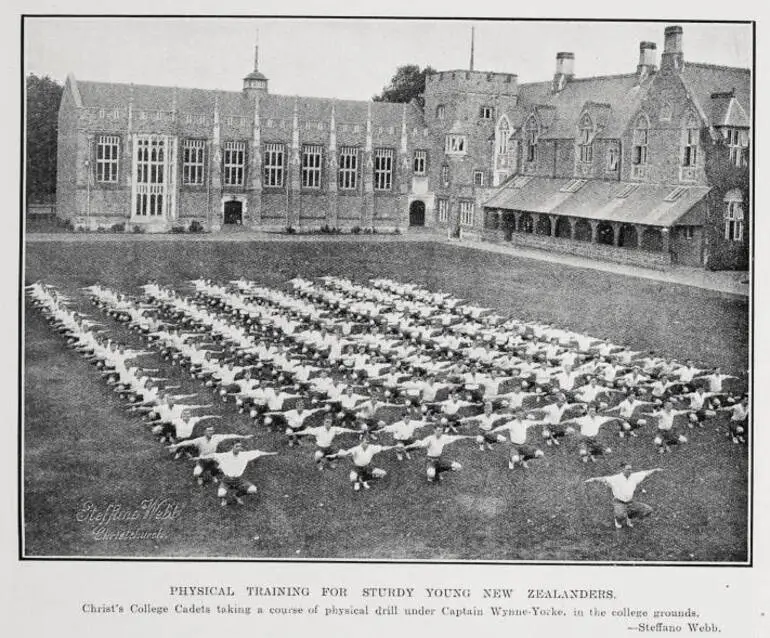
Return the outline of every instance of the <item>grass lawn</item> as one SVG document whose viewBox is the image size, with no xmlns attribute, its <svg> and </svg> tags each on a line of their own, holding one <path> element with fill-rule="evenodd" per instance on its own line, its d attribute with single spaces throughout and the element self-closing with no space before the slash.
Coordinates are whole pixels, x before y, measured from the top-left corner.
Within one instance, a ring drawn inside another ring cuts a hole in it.
<svg viewBox="0 0 770 638">
<path fill-rule="evenodd" d="M 172 461 L 137 419 L 125 413 L 92 367 L 66 348 L 34 309 L 25 314 L 25 499 L 26 551 L 28 555 L 148 556 L 520 560 L 651 560 L 744 561 L 747 557 L 747 453 L 710 427 L 691 436 L 691 443 L 660 458 L 647 435 L 613 443 L 613 454 L 595 465 L 579 463 L 575 441 L 551 450 L 528 471 L 508 472 L 503 448 L 484 453 L 465 441 L 446 448 L 449 456 L 465 466 L 434 488 L 425 482 L 423 457 L 400 463 L 389 453 L 374 458 L 390 474 L 365 494 L 352 492 L 346 463 L 320 474 L 310 460 L 313 445 L 288 449 L 281 435 L 258 431 L 253 446 L 281 455 L 258 460 L 246 473 L 261 491 L 242 508 L 220 509 L 213 488 L 194 485 L 188 462 Z M 150 277 L 180 287 L 185 280 L 202 275 L 220 281 L 242 276 L 277 287 L 293 276 L 346 275 L 361 281 L 378 275 L 417 282 L 526 319 L 536 319 L 680 359 L 687 358 L 737 374 L 748 367 L 748 301 L 709 291 L 426 242 L 311 242 L 252 243 L 148 241 L 104 242 L 90 240 L 80 243 L 28 243 L 26 280 L 41 279 L 70 291 L 97 281 L 133 294 Z M 606 488 L 581 483 L 585 478 L 614 472 L 621 458 L 642 469 L 659 465 L 667 471 L 649 478 L 639 499 L 655 506 L 655 514 L 634 529 L 617 533 L 612 526 L 610 493 Z M 163 529 L 162 539 L 97 540 L 92 533 L 95 523 L 77 519 L 86 500 L 103 509 L 114 502 L 129 510 L 152 498 L 168 499 L 182 507 L 179 517 L 158 523 L 111 522 L 110 528 Z M 211 409 L 226 417 L 216 425 L 220 432 L 250 433 L 254 427 L 228 403 Z M 192 391 L 214 398 L 153 356 L 146 359 Z M 122 341 L 139 342 L 106 318 L 102 319 Z"/>
</svg>

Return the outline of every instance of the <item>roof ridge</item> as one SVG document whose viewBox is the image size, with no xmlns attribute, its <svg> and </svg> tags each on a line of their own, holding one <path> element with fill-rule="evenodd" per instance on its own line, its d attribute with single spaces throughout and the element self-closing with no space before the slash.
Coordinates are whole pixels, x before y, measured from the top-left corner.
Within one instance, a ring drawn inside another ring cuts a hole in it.
<svg viewBox="0 0 770 638">
<path fill-rule="evenodd" d="M 722 70 L 738 71 L 750 74 L 752 69 L 743 67 L 722 65 L 708 63 L 696 62 L 685 61 L 684 68 L 691 67 L 698 67 L 702 68 Z"/>
</svg>

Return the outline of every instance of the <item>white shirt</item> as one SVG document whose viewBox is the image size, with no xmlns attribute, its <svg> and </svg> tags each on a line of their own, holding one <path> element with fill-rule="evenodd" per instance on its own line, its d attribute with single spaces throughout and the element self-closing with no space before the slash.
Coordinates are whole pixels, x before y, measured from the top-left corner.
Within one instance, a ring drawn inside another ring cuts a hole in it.
<svg viewBox="0 0 770 638">
<path fill-rule="evenodd" d="M 334 439 L 337 435 L 348 431 L 347 429 L 336 426 L 333 426 L 328 429 L 324 426 L 307 429 L 307 432 L 315 437 L 317 446 L 321 448 L 326 448 L 330 447 Z"/>
<path fill-rule="evenodd" d="M 511 442 L 517 445 L 522 445 L 526 443 L 528 424 L 520 419 L 515 419 L 508 422 L 501 428 L 508 429 Z"/>
<path fill-rule="evenodd" d="M 622 473 L 616 475 L 600 478 L 599 481 L 609 486 L 612 491 L 614 498 L 623 502 L 628 503 L 632 501 L 636 487 L 648 476 L 654 471 L 641 471 L 630 474 L 628 478 Z"/>
<path fill-rule="evenodd" d="M 414 437 L 414 431 L 426 424 L 422 421 L 409 419 L 408 421 L 401 420 L 391 425 L 385 427 L 384 430 L 392 433 L 395 440 L 400 441 L 405 441 Z"/>
<path fill-rule="evenodd" d="M 241 476 L 245 470 L 248 463 L 253 460 L 267 453 L 257 450 L 241 451 L 237 455 L 232 452 L 218 453 L 212 454 L 208 457 L 216 461 L 224 475 L 231 478 L 236 478 Z"/>
<path fill-rule="evenodd" d="M 361 445 L 342 452 L 342 455 L 348 455 L 352 457 L 354 464 L 358 467 L 365 467 L 370 463 L 374 455 L 383 450 L 383 446 L 373 444 L 369 444 L 365 450 Z"/>
<path fill-rule="evenodd" d="M 242 438 L 238 435 L 220 434 L 213 434 L 210 439 L 205 436 L 203 436 L 188 441 L 188 443 L 194 444 L 198 449 L 200 457 L 205 457 L 215 453 L 219 444 L 224 441 L 237 438 Z"/>
<path fill-rule="evenodd" d="M 545 422 L 549 424 L 558 424 L 561 420 L 563 414 L 569 405 L 565 402 L 561 407 L 556 403 L 548 405 L 542 408 L 542 410 L 545 414 Z"/>
<path fill-rule="evenodd" d="M 461 435 L 455 435 L 455 436 L 443 434 L 438 437 L 434 434 L 416 443 L 417 446 L 426 448 L 427 456 L 433 458 L 437 458 L 441 456 L 444 446 L 461 439 L 466 438 Z"/>
</svg>

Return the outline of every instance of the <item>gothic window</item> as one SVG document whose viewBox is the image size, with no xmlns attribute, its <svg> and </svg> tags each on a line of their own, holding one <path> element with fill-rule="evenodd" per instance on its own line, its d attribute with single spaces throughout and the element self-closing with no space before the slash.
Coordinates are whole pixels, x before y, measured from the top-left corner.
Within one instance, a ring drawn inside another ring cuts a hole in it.
<svg viewBox="0 0 770 638">
<path fill-rule="evenodd" d="M 302 157 L 301 176 L 303 188 L 316 189 L 320 188 L 322 167 L 323 146 L 317 145 L 305 145 L 302 149 Z"/>
<path fill-rule="evenodd" d="M 593 158 L 593 143 L 594 129 L 593 122 L 587 112 L 580 120 L 578 134 L 578 139 L 579 163 L 591 164 Z"/>
<path fill-rule="evenodd" d="M 413 167 L 413 171 L 414 175 L 419 176 L 423 176 L 426 174 L 427 162 L 427 151 L 423 150 L 414 151 Z"/>
<path fill-rule="evenodd" d="M 538 124 L 536 118 L 533 116 L 528 119 L 525 128 L 526 161 L 533 163 L 537 161 L 537 152 L 539 132 Z"/>
<path fill-rule="evenodd" d="M 355 147 L 342 147 L 340 150 L 339 163 L 339 174 L 338 185 L 341 190 L 355 190 L 357 187 L 358 163 L 358 149 Z"/>
<path fill-rule="evenodd" d="M 389 190 L 392 188 L 393 166 L 393 150 L 389 149 L 377 148 L 374 153 L 374 189 L 381 191 Z"/>
<path fill-rule="evenodd" d="M 231 141 L 224 144 L 223 166 L 224 168 L 224 184 L 228 186 L 243 186 L 244 182 L 245 156 L 245 143 Z"/>
<path fill-rule="evenodd" d="M 204 140 L 185 140 L 183 146 L 183 184 L 192 185 L 202 185 L 204 182 L 205 165 L 204 161 L 206 144 Z"/>
</svg>

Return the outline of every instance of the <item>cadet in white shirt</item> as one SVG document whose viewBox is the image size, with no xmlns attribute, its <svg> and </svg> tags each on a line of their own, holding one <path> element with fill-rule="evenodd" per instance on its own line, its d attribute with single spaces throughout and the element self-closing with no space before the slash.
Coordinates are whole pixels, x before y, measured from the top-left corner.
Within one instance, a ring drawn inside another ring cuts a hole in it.
<svg viewBox="0 0 770 638">
<path fill-rule="evenodd" d="M 462 469 L 462 465 L 455 461 L 449 461 L 441 457 L 445 446 L 454 442 L 465 439 L 472 439 L 473 437 L 465 435 L 449 435 L 445 433 L 444 426 L 440 423 L 434 424 L 434 433 L 426 438 L 415 442 L 405 447 L 405 450 L 421 447 L 426 449 L 428 463 L 426 473 L 429 482 L 437 481 L 442 479 L 441 474 L 447 471 L 458 471 Z"/>
<path fill-rule="evenodd" d="M 345 433 L 356 433 L 356 430 L 333 425 L 333 414 L 324 415 L 323 422 L 321 426 L 309 428 L 295 433 L 298 436 L 313 436 L 316 441 L 316 450 L 314 451 L 313 460 L 317 464 L 319 471 L 323 470 L 326 461 L 330 461 L 330 467 L 334 469 L 335 465 L 332 459 L 336 458 L 338 450 L 333 445 L 333 441 L 337 435 Z"/>
<path fill-rule="evenodd" d="M 580 437 L 579 454 L 584 463 L 589 461 L 596 462 L 596 457 L 611 452 L 611 448 L 607 447 L 598 440 L 601 426 L 616 419 L 616 417 L 612 417 L 598 416 L 595 405 L 589 405 L 587 414 L 571 421 L 580 426 Z"/>
<path fill-rule="evenodd" d="M 265 452 L 258 450 L 243 451 L 242 443 L 237 441 L 230 452 L 209 454 L 206 458 L 213 460 L 221 473 L 221 480 L 217 493 L 223 507 L 228 504 L 228 494 L 234 493 L 235 501 L 240 505 L 244 504 L 241 497 L 246 494 L 253 494 L 257 492 L 256 486 L 242 477 L 248 463 L 262 456 L 276 455 L 276 452 Z M 196 462 L 201 458 L 194 458 Z"/>
<path fill-rule="evenodd" d="M 394 448 L 396 446 L 385 446 L 374 444 L 370 444 L 368 436 L 364 436 L 359 445 L 336 453 L 333 458 L 350 456 L 353 460 L 354 466 L 350 473 L 349 477 L 355 491 L 359 491 L 362 485 L 366 489 L 370 489 L 369 480 L 383 478 L 387 474 L 385 470 L 378 468 L 372 466 L 372 458 L 377 454 Z"/>
<path fill-rule="evenodd" d="M 728 431 L 728 435 L 732 438 L 733 443 L 746 443 L 748 439 L 748 429 L 749 401 L 748 396 L 744 396 L 738 404 L 716 408 L 721 411 L 728 411 L 732 413 L 730 419 Z"/>
<path fill-rule="evenodd" d="M 203 436 L 173 444 L 168 446 L 169 451 L 176 453 L 179 449 L 190 448 L 196 448 L 198 458 L 192 472 L 199 485 L 203 485 L 209 476 L 216 483 L 219 479 L 220 474 L 217 463 L 212 459 L 206 457 L 217 452 L 218 447 L 222 442 L 230 440 L 243 440 L 250 439 L 254 435 L 220 434 L 215 434 L 214 426 L 207 427 Z"/>
<path fill-rule="evenodd" d="M 604 415 L 613 415 L 617 414 L 620 424 L 619 437 L 623 439 L 626 433 L 634 437 L 638 436 L 636 432 L 637 429 L 647 424 L 647 420 L 637 413 L 638 408 L 645 405 L 652 405 L 652 403 L 639 401 L 635 391 L 631 391 L 624 400 L 616 406 L 601 413 Z"/>
<path fill-rule="evenodd" d="M 496 432 L 508 431 L 512 446 L 510 452 L 508 466 L 511 471 L 518 465 L 525 469 L 528 469 L 528 461 L 535 458 L 540 458 L 544 456 L 543 451 L 536 447 L 527 443 L 527 431 L 534 423 L 523 418 L 524 412 L 520 410 L 514 413 L 513 419 L 500 426 L 493 429 L 492 432 Z"/>
<path fill-rule="evenodd" d="M 411 419 L 409 411 L 403 413 L 402 419 L 390 425 L 382 427 L 380 431 L 392 433 L 396 446 L 396 456 L 399 461 L 403 461 L 403 454 L 407 459 L 411 459 L 410 454 L 405 448 L 415 442 L 414 436 L 417 429 L 424 427 L 428 423 L 423 420 Z"/>
<path fill-rule="evenodd" d="M 613 498 L 613 513 L 615 527 L 620 530 L 625 522 L 626 527 L 633 527 L 632 518 L 643 518 L 650 515 L 653 511 L 651 507 L 634 499 L 635 491 L 638 485 L 646 478 L 652 474 L 663 469 L 657 468 L 646 471 L 632 472 L 631 464 L 624 464 L 622 471 L 615 475 L 587 479 L 585 483 L 597 482 L 605 484 L 612 490 Z"/>
<path fill-rule="evenodd" d="M 658 447 L 659 453 L 670 452 L 672 446 L 687 442 L 687 438 L 682 435 L 678 435 L 674 427 L 674 419 L 677 414 L 687 413 L 689 410 L 674 410 L 673 405 L 671 401 L 666 401 L 662 409 L 654 414 L 657 419 L 657 427 L 658 431 L 653 443 Z"/>
</svg>

